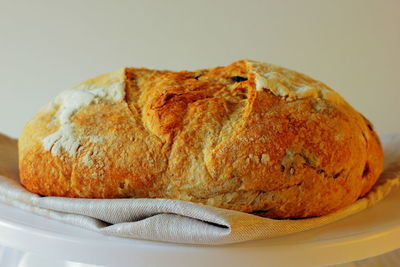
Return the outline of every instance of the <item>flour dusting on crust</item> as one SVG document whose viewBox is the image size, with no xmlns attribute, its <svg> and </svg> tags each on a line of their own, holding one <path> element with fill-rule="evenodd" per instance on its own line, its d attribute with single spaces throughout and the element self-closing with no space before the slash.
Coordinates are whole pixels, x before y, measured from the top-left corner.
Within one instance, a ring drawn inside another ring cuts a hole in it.
<svg viewBox="0 0 400 267">
<path fill-rule="evenodd" d="M 60 155 L 63 150 L 71 156 L 75 156 L 81 144 L 82 137 L 78 137 L 74 132 L 74 124 L 71 119 L 74 114 L 84 107 L 87 106 L 99 103 L 112 102 L 117 102 L 123 100 L 125 96 L 124 70 L 120 70 L 106 75 L 101 76 L 97 79 L 90 80 L 81 84 L 76 87 L 65 91 L 55 98 L 51 104 L 52 107 L 58 106 L 57 119 L 61 127 L 54 133 L 42 139 L 43 146 L 46 151 L 50 151 L 54 155 Z M 94 137 L 89 137 L 89 140 L 93 142 L 99 142 L 100 140 Z"/>
<path fill-rule="evenodd" d="M 283 97 L 289 101 L 309 97 L 326 99 L 336 103 L 341 103 L 344 101 L 342 97 L 323 83 L 315 80 L 303 74 L 281 67 L 271 64 L 248 60 L 248 64 L 250 72 L 253 76 L 257 91 L 262 91 L 263 89 L 267 89 L 275 95 Z"/>
</svg>

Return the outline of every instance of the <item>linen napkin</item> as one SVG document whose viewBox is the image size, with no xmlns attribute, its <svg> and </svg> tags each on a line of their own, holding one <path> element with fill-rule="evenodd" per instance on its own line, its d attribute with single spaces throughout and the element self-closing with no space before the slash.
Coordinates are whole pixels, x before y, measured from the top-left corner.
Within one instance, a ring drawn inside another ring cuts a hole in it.
<svg viewBox="0 0 400 267">
<path fill-rule="evenodd" d="M 375 204 L 400 186 L 400 134 L 384 135 L 381 139 L 384 147 L 385 157 L 384 171 L 376 185 L 365 197 L 361 198 L 353 204 L 329 215 L 312 218 L 293 220 L 279 220 L 264 218 L 254 215 L 176 200 L 154 199 L 78 199 L 55 197 L 43 197 L 29 192 L 20 185 L 18 175 L 18 164 L 17 141 L 0 134 L 0 201 L 27 211 L 105 234 L 120 237 L 179 243 L 217 245 L 282 236 L 319 227 L 336 221 L 359 212 Z"/>
</svg>

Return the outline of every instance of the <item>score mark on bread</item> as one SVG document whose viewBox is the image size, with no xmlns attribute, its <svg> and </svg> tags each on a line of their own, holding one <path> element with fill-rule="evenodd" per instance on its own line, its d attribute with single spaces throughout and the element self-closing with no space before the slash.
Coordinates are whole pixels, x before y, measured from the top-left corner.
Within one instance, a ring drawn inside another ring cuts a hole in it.
<svg viewBox="0 0 400 267">
<path fill-rule="evenodd" d="M 24 129 L 19 142 L 21 183 L 29 190 L 42 195 L 93 198 L 145 197 L 178 199 L 278 218 L 304 217 L 325 215 L 350 204 L 369 191 L 382 171 L 383 154 L 378 138 L 367 120 L 350 106 L 341 96 L 324 84 L 300 73 L 274 65 L 242 59 L 227 66 L 193 71 L 163 71 L 140 68 L 125 68 L 87 81 L 62 93 L 30 120 Z"/>
</svg>

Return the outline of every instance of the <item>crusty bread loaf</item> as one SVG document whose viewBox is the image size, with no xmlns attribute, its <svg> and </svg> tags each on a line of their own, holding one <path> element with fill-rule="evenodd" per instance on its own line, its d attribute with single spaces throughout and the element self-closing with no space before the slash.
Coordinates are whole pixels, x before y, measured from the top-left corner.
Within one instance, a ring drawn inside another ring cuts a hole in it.
<svg viewBox="0 0 400 267">
<path fill-rule="evenodd" d="M 369 191 L 382 171 L 383 153 L 379 140 L 370 123 L 335 92 L 324 84 L 300 73 L 273 65 L 243 59 L 227 66 L 195 71 L 162 71 L 139 68 L 125 68 L 87 81 L 70 90 L 63 92 L 31 119 L 23 130 L 19 143 L 21 183 L 29 190 L 42 195 L 90 198 L 164 198 L 184 200 L 276 218 L 295 218 L 325 215 L 350 204 Z"/>
</svg>

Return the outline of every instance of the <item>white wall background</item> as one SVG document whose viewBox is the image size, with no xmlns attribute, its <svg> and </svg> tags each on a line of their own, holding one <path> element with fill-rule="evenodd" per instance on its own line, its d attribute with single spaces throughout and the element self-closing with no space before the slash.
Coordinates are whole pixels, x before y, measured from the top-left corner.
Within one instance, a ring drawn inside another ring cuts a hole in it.
<svg viewBox="0 0 400 267">
<path fill-rule="evenodd" d="M 24 124 L 41 106 L 45 104 L 61 90 L 68 88 L 88 78 L 126 66 L 140 66 L 176 70 L 201 68 L 227 64 L 238 59 L 248 58 L 277 64 L 301 71 L 326 83 L 343 95 L 354 107 L 366 115 L 375 125 L 379 132 L 400 132 L 400 0 L 363 0 L 309 1 L 291 0 L 261 1 L 257 0 L 229 1 L 206 0 L 198 1 L 112 1 L 96 0 L 50 1 L 0 1 L 0 132 L 17 137 Z"/>
</svg>

